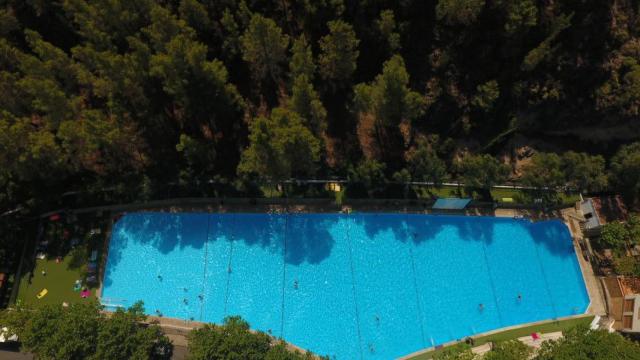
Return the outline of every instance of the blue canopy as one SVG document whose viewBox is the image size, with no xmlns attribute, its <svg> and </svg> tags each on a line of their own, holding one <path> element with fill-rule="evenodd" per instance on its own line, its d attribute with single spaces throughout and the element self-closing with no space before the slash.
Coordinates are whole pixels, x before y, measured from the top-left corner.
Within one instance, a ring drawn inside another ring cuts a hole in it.
<svg viewBox="0 0 640 360">
<path fill-rule="evenodd" d="M 439 198 L 435 203 L 432 208 L 434 209 L 457 210 L 465 208 L 471 200 L 470 198 Z"/>
</svg>

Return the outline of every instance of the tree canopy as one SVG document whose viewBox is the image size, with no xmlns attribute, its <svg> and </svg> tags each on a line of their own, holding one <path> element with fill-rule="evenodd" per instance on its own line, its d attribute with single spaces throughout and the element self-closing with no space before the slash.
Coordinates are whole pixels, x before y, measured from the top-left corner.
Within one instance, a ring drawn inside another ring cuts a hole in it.
<svg viewBox="0 0 640 360">
<path fill-rule="evenodd" d="M 443 160 L 439 158 L 432 145 L 424 139 L 420 141 L 419 140 L 416 148 L 408 154 L 408 161 L 411 177 L 416 181 L 427 181 L 439 185 L 447 179 L 448 175 L 446 164 Z"/>
<path fill-rule="evenodd" d="M 617 221 L 609 222 L 603 225 L 600 237 L 602 244 L 611 248 L 622 249 L 627 242 L 630 245 L 636 244 L 640 242 L 640 220 L 637 214 L 630 214 L 628 221 L 624 222 Z"/>
<path fill-rule="evenodd" d="M 359 42 L 351 25 L 341 20 L 337 20 L 328 22 L 329 33 L 320 39 L 319 45 L 322 52 L 319 57 L 320 71 L 324 79 L 334 81 L 338 83 L 349 80 L 356 69 L 356 61 L 359 55 L 358 46 Z"/>
<path fill-rule="evenodd" d="M 6 311 L 0 314 L 3 324 L 20 339 L 22 350 L 35 354 L 38 359 L 74 360 L 78 359 L 140 359 L 171 359 L 173 346 L 157 325 L 144 326 L 140 322 L 146 319 L 142 303 L 137 303 L 127 310 L 119 309 L 110 316 L 106 316 L 100 312 L 102 307 L 94 302 L 72 304 L 67 308 L 57 305 L 50 305 L 34 309 L 19 309 L 15 311 Z"/>
<path fill-rule="evenodd" d="M 536 356 L 535 360 L 565 360 L 582 359 L 589 360 L 640 359 L 640 346 L 636 343 L 626 339 L 617 333 L 610 333 L 605 330 L 590 330 L 584 327 L 578 327 L 565 333 L 563 338 L 557 341 L 545 342 Z"/>
<path fill-rule="evenodd" d="M 584 326 L 579 326 L 563 332 L 563 337 L 557 340 L 543 342 L 541 347 L 537 352 L 518 340 L 501 341 L 494 344 L 492 350 L 482 355 L 477 355 L 471 352 L 471 346 L 465 343 L 459 343 L 455 345 L 446 347 L 442 350 L 437 351 L 433 356 L 433 360 L 523 360 L 527 359 L 542 360 L 569 360 L 582 359 L 589 360 L 640 359 L 640 346 L 635 342 L 627 339 L 617 333 L 610 333 L 605 330 L 591 330 Z"/>
<path fill-rule="evenodd" d="M 294 176 L 308 176 L 314 173 L 320 154 L 320 142 L 304 124 L 302 118 L 296 113 L 284 108 L 275 108 L 269 117 L 258 117 L 251 126 L 249 135 L 250 145 L 243 151 L 241 163 L 238 168 L 240 173 L 249 174 L 254 173 L 266 179 L 274 181 L 284 180 Z"/>
<path fill-rule="evenodd" d="M 484 187 L 505 180 L 545 187 L 566 186 L 584 192 L 621 191 L 632 207 L 640 204 L 639 51 L 638 6 L 629 0 L 611 2 L 438 0 L 434 1 L 325 1 L 281 2 L 213 0 L 138 1 L 110 0 L 25 1 L 7 0 L 0 5 L 0 209 L 22 208 L 26 217 L 60 206 L 61 194 L 80 194 L 65 198 L 65 206 L 90 206 L 172 196 L 255 195 L 259 182 L 294 176 L 348 179 L 359 165 L 376 160 L 385 179 L 469 180 L 472 186 Z M 464 176 L 456 164 L 466 154 L 510 165 L 508 177 L 493 161 L 488 168 L 495 174 L 477 182 L 474 176 Z M 432 137 L 440 140 L 424 148 L 419 142 Z"/>
<path fill-rule="evenodd" d="M 242 359 L 253 360 L 308 360 L 316 358 L 309 353 L 303 354 L 288 350 L 283 342 L 277 342 L 270 336 L 264 333 L 250 331 L 248 323 L 240 318 L 235 316 L 225 318 L 222 325 L 208 324 L 201 328 L 192 331 L 189 335 L 189 360 L 238 360 Z"/>
<path fill-rule="evenodd" d="M 287 50 L 289 42 L 289 37 L 285 35 L 272 19 L 266 18 L 258 14 L 254 14 L 251 19 L 249 26 L 241 38 L 243 59 L 249 63 L 252 70 L 253 74 L 257 80 L 262 80 L 269 76 L 275 81 L 279 78 L 281 72 L 280 66 L 287 58 Z"/>
<path fill-rule="evenodd" d="M 605 171 L 605 159 L 602 155 L 590 156 L 585 153 L 579 153 L 570 151 L 563 154 L 562 159 L 564 176 L 569 186 L 572 186 L 581 191 L 597 192 L 606 189 L 608 182 L 608 177 Z"/>
<path fill-rule="evenodd" d="M 622 146 L 616 154 L 611 158 L 612 181 L 621 189 L 628 199 L 634 202 L 640 199 L 640 142 L 637 142 L 630 145 Z"/>
<path fill-rule="evenodd" d="M 552 153 L 537 153 L 531 158 L 531 163 L 526 166 L 524 170 L 523 182 L 528 185 L 538 187 L 548 187 L 552 188 L 562 186 L 565 182 L 565 175 L 562 169 L 562 161 L 559 155 Z"/>
<path fill-rule="evenodd" d="M 493 349 L 482 358 L 485 360 L 521 360 L 528 359 L 532 353 L 532 349 L 523 343 L 517 340 L 511 340 L 507 341 L 499 342 L 492 348 Z"/>
<path fill-rule="evenodd" d="M 500 163 L 498 160 L 488 155 L 467 155 L 457 163 L 458 169 L 466 186 L 471 189 L 481 189 L 487 191 L 494 185 L 504 182 L 507 178 L 509 173 L 509 167 L 505 164 Z"/>
</svg>

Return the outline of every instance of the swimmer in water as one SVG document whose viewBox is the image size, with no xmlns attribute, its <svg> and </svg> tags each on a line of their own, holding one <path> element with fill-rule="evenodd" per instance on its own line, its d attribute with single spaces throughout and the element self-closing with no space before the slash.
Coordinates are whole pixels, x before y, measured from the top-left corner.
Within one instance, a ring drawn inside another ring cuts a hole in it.
<svg viewBox="0 0 640 360">
<path fill-rule="evenodd" d="M 484 304 L 480 303 L 478 307 L 479 311 L 483 311 L 484 309 Z"/>
</svg>

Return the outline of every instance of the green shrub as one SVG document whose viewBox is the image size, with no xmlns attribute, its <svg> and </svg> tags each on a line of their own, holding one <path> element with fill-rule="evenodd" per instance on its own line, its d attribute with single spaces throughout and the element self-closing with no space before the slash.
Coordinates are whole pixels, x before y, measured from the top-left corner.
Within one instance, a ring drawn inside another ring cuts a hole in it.
<svg viewBox="0 0 640 360">
<path fill-rule="evenodd" d="M 624 224 L 620 222 L 612 222 L 604 225 L 602 231 L 600 240 L 601 244 L 605 247 L 616 249 L 622 248 L 628 236 L 628 232 Z"/>
<path fill-rule="evenodd" d="M 617 274 L 622 275 L 632 276 L 636 275 L 640 276 L 640 266 L 634 257 L 626 256 L 623 256 L 614 258 L 614 268 Z"/>
</svg>

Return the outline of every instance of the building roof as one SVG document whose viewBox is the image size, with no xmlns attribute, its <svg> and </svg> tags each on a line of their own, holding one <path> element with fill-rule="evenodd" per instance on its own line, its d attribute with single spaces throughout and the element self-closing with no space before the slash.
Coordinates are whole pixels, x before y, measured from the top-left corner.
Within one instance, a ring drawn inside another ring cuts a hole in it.
<svg viewBox="0 0 640 360">
<path fill-rule="evenodd" d="M 438 198 L 433 207 L 433 209 L 452 210 L 457 210 L 464 209 L 472 199 L 467 198 Z"/>
<path fill-rule="evenodd" d="M 624 277 L 619 279 L 621 288 L 624 295 L 629 295 L 640 294 L 640 278 L 634 277 Z"/>
<path fill-rule="evenodd" d="M 593 229 L 598 227 L 602 225 L 600 222 L 599 217 L 595 209 L 591 198 L 588 198 L 580 203 L 581 210 L 586 221 L 584 225 L 586 229 Z"/>
</svg>

